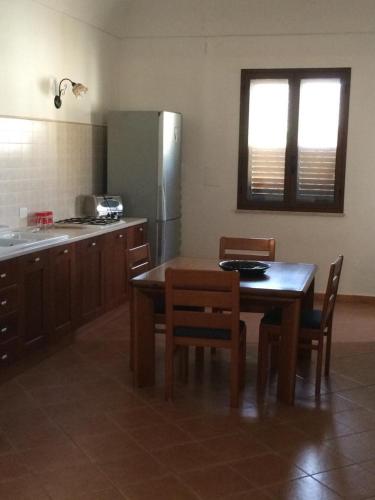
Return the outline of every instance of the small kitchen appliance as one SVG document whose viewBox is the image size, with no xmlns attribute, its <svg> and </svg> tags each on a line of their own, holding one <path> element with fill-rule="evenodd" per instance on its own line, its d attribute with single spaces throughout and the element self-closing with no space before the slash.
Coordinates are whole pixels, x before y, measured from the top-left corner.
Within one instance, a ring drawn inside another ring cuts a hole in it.
<svg viewBox="0 0 375 500">
<path fill-rule="evenodd" d="M 121 196 L 101 195 L 89 195 L 84 199 L 83 210 L 86 216 L 74 217 L 57 221 L 54 223 L 58 226 L 72 227 L 87 226 L 105 226 L 120 222 L 121 218 L 124 214 L 122 200 Z"/>
</svg>

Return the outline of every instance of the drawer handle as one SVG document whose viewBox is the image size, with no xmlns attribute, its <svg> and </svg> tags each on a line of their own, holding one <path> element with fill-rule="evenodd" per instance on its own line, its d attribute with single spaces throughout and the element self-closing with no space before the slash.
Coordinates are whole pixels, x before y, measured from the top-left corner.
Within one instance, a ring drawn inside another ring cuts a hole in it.
<svg viewBox="0 0 375 500">
<path fill-rule="evenodd" d="M 2 300 L 0 303 L 1 306 L 5 306 L 7 304 L 7 300 L 5 299 L 6 300 Z"/>
<path fill-rule="evenodd" d="M 140 230 L 138 231 L 143 232 L 143 228 L 142 227 L 138 229 Z"/>
<path fill-rule="evenodd" d="M 0 278 L 3 279 L 7 277 L 7 273 L 2 273 L 1 275 L 0 273 Z"/>
<path fill-rule="evenodd" d="M 117 238 L 121 239 L 125 236 L 122 234 L 121 234 L 117 236 L 119 237 Z"/>
<path fill-rule="evenodd" d="M 34 260 L 34 263 L 36 263 L 40 261 L 40 257 L 36 257 Z"/>
<path fill-rule="evenodd" d="M 3 327 L 2 329 L 1 327 L 0 333 L 2 333 L 2 334 L 7 332 L 8 330 L 8 328 L 7 327 Z"/>
<path fill-rule="evenodd" d="M 90 246 L 94 247 L 95 245 L 96 247 L 96 242 L 92 242 Z"/>
<path fill-rule="evenodd" d="M 68 249 L 64 249 L 63 252 L 64 254 L 68 254 L 69 252 L 69 250 Z"/>
<path fill-rule="evenodd" d="M 1 356 L 1 360 L 3 361 L 7 359 L 8 358 L 8 354 L 4 354 Z"/>
</svg>

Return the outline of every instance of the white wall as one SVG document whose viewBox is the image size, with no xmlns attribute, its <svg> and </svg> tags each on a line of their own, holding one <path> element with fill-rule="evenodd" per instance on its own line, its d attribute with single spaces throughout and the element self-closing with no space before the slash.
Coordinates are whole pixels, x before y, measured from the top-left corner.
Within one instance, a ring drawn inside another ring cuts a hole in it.
<svg viewBox="0 0 375 500">
<path fill-rule="evenodd" d="M 168 0 L 152 3 L 142 0 L 129 11 L 126 25 L 129 36 L 122 43 L 120 109 L 166 109 L 180 111 L 184 114 L 183 178 L 183 254 L 200 256 L 217 256 L 220 235 L 274 236 L 277 240 L 277 258 L 283 260 L 316 262 L 319 267 L 317 290 L 324 289 L 328 265 L 339 252 L 345 256 L 341 293 L 375 295 L 374 251 L 375 247 L 374 213 L 375 157 L 375 3 L 368 1 L 308 0 L 263 1 L 183 0 L 177 4 Z M 236 212 L 240 68 L 307 67 L 335 67 L 352 67 L 352 75 L 344 216 L 308 214 Z"/>
<path fill-rule="evenodd" d="M 115 105 L 117 94 L 117 81 L 114 74 L 114 62 L 117 58 L 118 39 L 99 30 L 30 0 L 0 0 L 0 115 L 47 119 L 89 123 L 104 123 L 105 111 Z M 69 87 L 60 110 L 56 110 L 53 103 L 53 98 L 55 91 L 55 79 L 59 80 L 65 76 L 89 86 L 89 93 L 77 103 Z"/>
</svg>

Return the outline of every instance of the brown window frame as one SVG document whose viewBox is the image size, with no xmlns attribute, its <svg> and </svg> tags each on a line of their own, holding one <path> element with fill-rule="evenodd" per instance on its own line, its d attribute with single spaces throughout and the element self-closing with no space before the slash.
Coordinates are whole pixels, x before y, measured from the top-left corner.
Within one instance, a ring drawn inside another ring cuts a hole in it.
<svg viewBox="0 0 375 500">
<path fill-rule="evenodd" d="M 337 213 L 343 213 L 344 207 L 345 174 L 349 108 L 351 68 L 290 68 L 288 69 L 241 69 L 240 111 L 239 138 L 237 209 L 244 210 L 266 210 Z M 337 148 L 336 152 L 334 202 L 305 202 L 298 200 L 296 196 L 297 176 L 297 149 L 298 127 L 299 97 L 300 80 L 307 78 L 340 78 L 342 84 L 341 89 Z M 248 133 L 250 81 L 255 79 L 288 79 L 290 92 L 288 115 L 288 126 L 285 164 L 284 201 L 277 201 L 251 199 L 248 194 L 249 181 L 248 176 Z"/>
</svg>

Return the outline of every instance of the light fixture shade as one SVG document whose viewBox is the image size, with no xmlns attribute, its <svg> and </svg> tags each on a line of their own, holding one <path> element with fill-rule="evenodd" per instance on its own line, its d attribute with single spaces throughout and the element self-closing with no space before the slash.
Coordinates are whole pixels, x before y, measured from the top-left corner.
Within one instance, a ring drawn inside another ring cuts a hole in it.
<svg viewBox="0 0 375 500">
<path fill-rule="evenodd" d="M 61 96 L 64 95 L 67 87 L 67 83 L 66 84 L 62 86 L 63 82 L 69 82 L 71 83 L 72 87 L 72 91 L 73 93 L 77 98 L 88 92 L 88 88 L 84 85 L 80 83 L 73 82 L 71 79 L 67 78 L 63 78 L 60 82 L 59 84 L 59 88 L 58 93 L 55 97 L 54 100 L 54 104 L 57 109 L 61 108 L 62 103 Z"/>
</svg>

